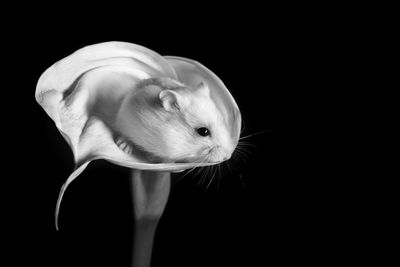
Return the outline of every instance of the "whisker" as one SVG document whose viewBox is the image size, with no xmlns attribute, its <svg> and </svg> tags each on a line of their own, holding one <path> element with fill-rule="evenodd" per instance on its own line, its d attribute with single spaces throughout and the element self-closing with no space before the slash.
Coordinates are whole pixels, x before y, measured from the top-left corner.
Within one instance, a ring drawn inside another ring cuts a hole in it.
<svg viewBox="0 0 400 267">
<path fill-rule="evenodd" d="M 209 171 L 207 170 L 210 168 L 207 167 L 203 169 L 202 168 L 201 175 L 201 176 L 198 182 L 198 184 L 200 184 L 201 185 L 204 178 L 205 173 Z"/>
<path fill-rule="evenodd" d="M 250 150 L 243 148 L 238 148 L 237 150 L 244 154 L 244 155 L 248 157 L 253 156 L 252 150 L 251 152 Z"/>
<path fill-rule="evenodd" d="M 207 167 L 203 168 L 198 172 L 196 174 L 193 178 L 195 178 L 197 175 L 198 174 L 201 172 L 202 172 L 202 174 L 196 185 L 199 186 L 203 184 L 203 181 L 205 173 L 208 172 L 209 168 L 209 166 L 205 166 Z"/>
<path fill-rule="evenodd" d="M 207 176 L 208 178 L 210 174 L 211 174 L 213 170 L 213 166 L 210 166 L 210 167 L 207 172 L 204 178 L 204 183 L 207 182 Z"/>
<path fill-rule="evenodd" d="M 236 157 L 236 161 L 238 164 L 242 164 L 245 160 L 244 156 L 241 154 L 240 154 L 238 150 L 235 150 L 233 153 L 233 155 L 237 156 Z M 229 164 L 228 167 L 230 166 Z"/>
<path fill-rule="evenodd" d="M 189 168 L 189 172 L 188 170 L 181 178 L 180 176 L 180 180 L 186 176 L 188 174 L 193 171 L 196 167 L 195 165 L 194 168 L 193 166 L 190 170 Z"/>
<path fill-rule="evenodd" d="M 244 156 L 239 153 L 237 149 L 238 148 L 236 148 L 233 153 L 234 158 L 236 163 L 240 164 L 243 163 L 244 159 Z M 230 166 L 230 164 L 226 165 L 229 166 Z"/>
<path fill-rule="evenodd" d="M 244 136 L 240 138 L 239 139 L 239 140 L 243 140 L 254 136 L 257 135 L 264 133 L 270 132 L 270 130 L 265 130 L 258 132 Z"/>
<path fill-rule="evenodd" d="M 245 146 L 237 146 L 236 149 L 244 151 L 247 151 L 249 148 Z"/>
<path fill-rule="evenodd" d="M 194 163 L 198 163 L 197 165 L 189 169 L 189 171 L 185 171 L 187 172 L 177 180 L 177 182 L 181 181 L 184 177 L 198 167 L 203 163 L 204 163 L 204 159 L 199 159 L 198 161 L 192 162 Z"/>
<path fill-rule="evenodd" d="M 235 152 L 240 155 L 245 159 L 247 159 L 250 157 L 245 153 L 247 152 L 245 152 L 239 148 L 235 148 L 237 149 L 233 152 Z"/>
<path fill-rule="evenodd" d="M 245 122 L 243 119 L 242 123 L 241 132 L 240 130 L 240 135 L 244 132 L 245 128 Z"/>
<path fill-rule="evenodd" d="M 198 174 L 200 174 L 203 170 L 204 172 L 204 166 L 203 168 L 197 169 L 195 173 L 194 174 L 191 179 L 192 179 L 192 181 L 196 178 Z M 199 185 L 197 182 L 197 187 Z"/>
<path fill-rule="evenodd" d="M 216 171 L 213 167 L 215 166 L 212 166 L 211 170 L 212 169 L 213 170 L 213 174 L 206 188 L 206 191 L 212 182 L 216 172 Z"/>
<path fill-rule="evenodd" d="M 235 150 L 235 151 L 237 150 L 242 152 L 246 154 L 247 155 L 252 155 L 254 150 L 253 148 L 244 146 L 237 146 Z"/>
<path fill-rule="evenodd" d="M 239 141 L 238 146 L 247 147 L 258 147 L 257 145 L 251 142 L 247 141 Z"/>
<path fill-rule="evenodd" d="M 234 173 L 232 169 L 231 170 L 231 165 L 227 163 L 227 165 L 225 166 L 227 166 L 231 176 L 232 175 L 234 174 Z"/>
<path fill-rule="evenodd" d="M 211 172 L 212 168 L 212 166 L 208 166 L 210 167 L 206 169 L 208 170 L 206 171 L 204 177 L 203 175 L 202 179 L 203 177 L 201 185 L 204 185 L 206 183 L 207 179 L 207 178 Z"/>
<path fill-rule="evenodd" d="M 246 145 L 240 144 L 242 145 L 238 145 L 235 149 L 235 150 L 239 150 L 245 153 L 246 154 L 252 155 L 251 147 L 254 145 Z M 256 147 L 255 145 L 254 147 Z"/>
</svg>

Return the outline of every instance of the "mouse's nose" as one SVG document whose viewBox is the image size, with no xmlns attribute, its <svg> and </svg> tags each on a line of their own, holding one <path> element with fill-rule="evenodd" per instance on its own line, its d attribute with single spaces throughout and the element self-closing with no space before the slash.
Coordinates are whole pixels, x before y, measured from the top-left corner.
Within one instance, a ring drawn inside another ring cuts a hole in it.
<svg viewBox="0 0 400 267">
<path fill-rule="evenodd" d="M 213 161 L 220 162 L 228 160 L 231 158 L 232 153 L 229 152 L 225 150 L 220 147 L 216 147 L 219 149 L 217 149 L 215 154 L 213 158 Z"/>
<path fill-rule="evenodd" d="M 226 153 L 223 157 L 223 161 L 225 161 L 230 159 L 231 155 L 230 153 Z"/>
</svg>

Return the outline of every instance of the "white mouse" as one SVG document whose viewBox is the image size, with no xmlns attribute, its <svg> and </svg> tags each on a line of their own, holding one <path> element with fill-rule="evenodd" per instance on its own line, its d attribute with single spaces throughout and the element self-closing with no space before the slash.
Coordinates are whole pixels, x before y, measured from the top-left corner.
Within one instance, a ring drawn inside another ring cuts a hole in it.
<svg viewBox="0 0 400 267">
<path fill-rule="evenodd" d="M 118 133 L 117 144 L 128 153 L 136 152 L 153 162 L 198 162 L 217 163 L 229 159 L 237 144 L 233 143 L 226 123 L 211 98 L 208 86 L 202 82 L 194 88 L 186 86 L 179 82 L 169 78 L 150 78 L 142 81 L 124 97 L 117 114 L 114 126 Z"/>
</svg>

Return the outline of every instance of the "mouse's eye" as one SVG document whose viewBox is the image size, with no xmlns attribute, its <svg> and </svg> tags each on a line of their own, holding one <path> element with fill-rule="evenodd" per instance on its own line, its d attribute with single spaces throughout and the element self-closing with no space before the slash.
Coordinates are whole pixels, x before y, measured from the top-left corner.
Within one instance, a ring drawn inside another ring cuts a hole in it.
<svg viewBox="0 0 400 267">
<path fill-rule="evenodd" d="M 205 136 L 209 136 L 210 134 L 210 132 L 208 128 L 204 127 L 199 127 L 201 128 L 197 128 L 196 130 L 199 135 L 205 137 Z"/>
</svg>

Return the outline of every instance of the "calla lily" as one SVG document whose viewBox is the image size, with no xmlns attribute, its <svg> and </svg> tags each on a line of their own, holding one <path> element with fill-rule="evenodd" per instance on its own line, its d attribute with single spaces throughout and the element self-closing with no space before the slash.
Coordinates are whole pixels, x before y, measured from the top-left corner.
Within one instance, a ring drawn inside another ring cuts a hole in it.
<svg viewBox="0 0 400 267">
<path fill-rule="evenodd" d="M 54 64 L 42 74 L 37 84 L 35 96 L 37 101 L 53 121 L 62 135 L 68 143 L 74 155 L 75 167 L 73 172 L 62 186 L 57 203 L 56 214 L 56 227 L 58 213 L 63 195 L 68 185 L 81 174 L 91 161 L 98 159 L 104 159 L 115 164 L 139 170 L 145 170 L 171 172 L 176 172 L 199 166 L 212 165 L 208 163 L 150 163 L 135 155 L 135 151 L 129 154 L 124 152 L 116 143 L 114 139 L 115 130 L 111 125 L 119 106 L 118 99 L 129 91 L 141 80 L 156 77 L 169 77 L 191 87 L 202 81 L 206 82 L 210 89 L 210 95 L 225 120 L 230 125 L 231 137 L 236 144 L 239 140 L 241 120 L 239 109 L 233 98 L 221 80 L 213 73 L 203 65 L 191 59 L 169 56 L 162 56 L 151 50 L 135 44 L 120 42 L 106 42 L 85 47 Z M 103 107 L 100 112 L 99 106 Z"/>
</svg>

